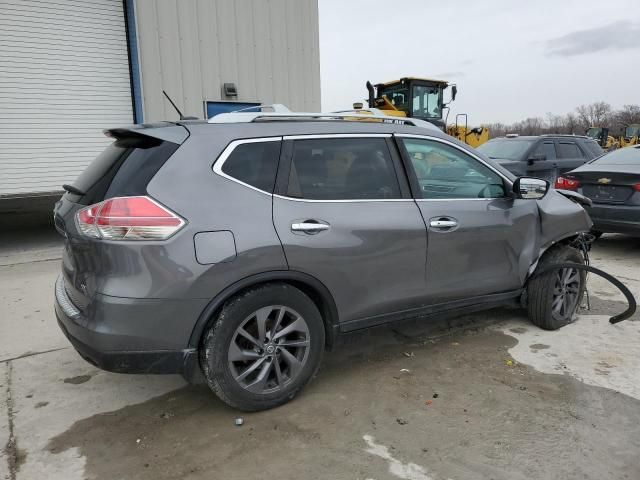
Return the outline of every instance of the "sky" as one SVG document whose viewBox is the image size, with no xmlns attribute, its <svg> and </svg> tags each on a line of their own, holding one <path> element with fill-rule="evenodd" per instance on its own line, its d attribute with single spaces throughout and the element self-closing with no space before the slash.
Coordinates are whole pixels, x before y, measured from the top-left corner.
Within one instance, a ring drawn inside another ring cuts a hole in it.
<svg viewBox="0 0 640 480">
<path fill-rule="evenodd" d="M 604 100 L 616 108 L 629 103 L 640 104 L 640 0 L 447 0 L 318 0 L 320 21 L 320 62 L 323 112 L 351 108 L 352 102 L 366 99 L 366 80 L 377 83 L 408 76 L 428 77 L 448 80 L 458 85 L 457 99 L 451 105 L 450 124 L 457 113 L 468 113 L 470 124 L 498 122 L 508 123 L 534 116 L 545 117 L 547 113 L 564 114 L 574 110 L 578 105 Z"/>
</svg>

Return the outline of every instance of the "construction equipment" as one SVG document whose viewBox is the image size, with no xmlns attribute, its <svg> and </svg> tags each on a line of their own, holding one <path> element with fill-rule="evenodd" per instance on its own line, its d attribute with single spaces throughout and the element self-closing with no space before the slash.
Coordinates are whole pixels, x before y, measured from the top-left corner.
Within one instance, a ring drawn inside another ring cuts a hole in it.
<svg viewBox="0 0 640 480">
<path fill-rule="evenodd" d="M 640 145 L 640 124 L 631 124 L 626 126 L 623 134 L 620 138 L 620 147 L 625 147 L 637 145 Z"/>
<path fill-rule="evenodd" d="M 455 99 L 457 92 L 457 86 L 446 81 L 412 77 L 405 77 L 400 79 L 374 85 L 367 81 L 366 85 L 368 92 L 368 108 L 376 108 L 383 111 L 387 115 L 409 117 L 425 120 L 437 126 L 444 132 L 445 128 L 444 111 L 448 104 Z M 444 102 L 444 91 L 451 86 L 451 96 L 449 102 Z"/>
<path fill-rule="evenodd" d="M 455 125 L 449 125 L 446 129 L 446 133 L 475 148 L 489 140 L 489 132 L 488 128 L 483 126 L 472 128 L 468 128 L 468 115 L 464 113 L 462 114 L 457 114 Z M 464 117 L 464 125 L 458 122 L 460 117 Z"/>
<path fill-rule="evenodd" d="M 456 119 L 456 124 L 447 126 L 444 112 L 449 110 L 448 105 L 455 100 L 457 93 L 457 86 L 444 80 L 412 77 L 404 77 L 397 80 L 374 85 L 368 81 L 366 85 L 368 92 L 368 105 L 370 109 L 377 109 L 383 111 L 385 115 L 416 118 L 427 121 L 435 125 L 440 129 L 463 142 L 475 147 L 489 140 L 489 133 L 487 127 L 468 128 L 467 114 L 457 114 Z M 444 91 L 451 86 L 451 96 L 448 102 L 444 102 Z M 464 116 L 464 126 L 458 124 L 458 118 Z"/>
<path fill-rule="evenodd" d="M 620 147 L 620 143 L 618 139 L 611 135 L 609 135 L 609 129 L 605 127 L 600 127 L 590 126 L 586 131 L 586 135 L 594 140 L 604 149 L 608 151 L 616 149 Z"/>
</svg>

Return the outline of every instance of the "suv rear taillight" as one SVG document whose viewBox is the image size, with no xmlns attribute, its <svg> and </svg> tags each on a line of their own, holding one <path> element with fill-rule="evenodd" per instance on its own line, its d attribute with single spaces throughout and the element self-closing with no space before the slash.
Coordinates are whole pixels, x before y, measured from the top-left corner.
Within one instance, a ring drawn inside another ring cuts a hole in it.
<svg viewBox="0 0 640 480">
<path fill-rule="evenodd" d="M 79 231 L 87 237 L 112 240 L 163 240 L 168 238 L 183 227 L 185 223 L 183 219 L 168 209 L 146 196 L 112 198 L 79 210 L 76 214 L 76 221 Z"/>
<path fill-rule="evenodd" d="M 576 191 L 580 185 L 579 181 L 574 179 L 567 178 L 559 176 L 555 181 L 555 185 L 554 185 L 556 189 L 560 189 Z"/>
</svg>

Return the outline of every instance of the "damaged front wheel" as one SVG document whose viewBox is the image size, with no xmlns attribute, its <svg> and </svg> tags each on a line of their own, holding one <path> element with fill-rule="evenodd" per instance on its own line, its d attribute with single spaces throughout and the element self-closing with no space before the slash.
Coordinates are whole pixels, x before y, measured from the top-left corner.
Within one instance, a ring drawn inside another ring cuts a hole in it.
<svg viewBox="0 0 640 480">
<path fill-rule="evenodd" d="M 567 324 L 572 322 L 576 311 L 584 294 L 586 283 L 586 272 L 573 268 L 568 267 L 541 273 L 549 266 L 554 264 L 571 263 L 584 264 L 584 259 L 581 253 L 576 249 L 567 245 L 560 245 L 547 252 L 538 264 L 536 271 L 543 274 L 538 275 L 534 274 L 527 286 L 528 308 L 528 315 L 533 324 L 547 330 L 555 330 Z"/>
</svg>

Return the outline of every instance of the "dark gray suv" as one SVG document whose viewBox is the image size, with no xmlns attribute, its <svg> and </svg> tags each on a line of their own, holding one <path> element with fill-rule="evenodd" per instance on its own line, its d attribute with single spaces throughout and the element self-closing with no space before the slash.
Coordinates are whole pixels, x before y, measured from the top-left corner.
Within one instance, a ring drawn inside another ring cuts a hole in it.
<svg viewBox="0 0 640 480">
<path fill-rule="evenodd" d="M 541 264 L 584 261 L 573 242 L 592 225 L 584 209 L 536 178 L 515 178 L 511 173 L 463 144 L 415 120 L 386 117 L 280 115 L 228 113 L 206 122 L 166 123 L 108 130 L 114 141 L 67 190 L 55 209 L 55 224 L 66 240 L 61 273 L 55 287 L 55 310 L 61 329 L 86 361 L 114 372 L 181 373 L 192 382 L 202 377 L 220 398 L 237 409 L 258 410 L 275 406 L 290 400 L 317 372 L 323 353 L 342 333 L 411 318 L 472 311 L 503 305 L 526 305 L 533 323 L 551 330 L 571 321 L 584 286 L 584 276 L 574 268 L 530 278 Z"/>
<path fill-rule="evenodd" d="M 510 135 L 493 139 L 481 145 L 477 149 L 485 155 L 518 176 L 525 175 L 541 178 L 553 183 L 557 177 L 605 153 L 598 143 L 589 137 L 585 136 L 565 135 L 550 135 L 526 136 Z"/>
</svg>

